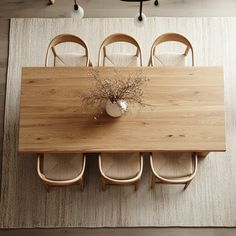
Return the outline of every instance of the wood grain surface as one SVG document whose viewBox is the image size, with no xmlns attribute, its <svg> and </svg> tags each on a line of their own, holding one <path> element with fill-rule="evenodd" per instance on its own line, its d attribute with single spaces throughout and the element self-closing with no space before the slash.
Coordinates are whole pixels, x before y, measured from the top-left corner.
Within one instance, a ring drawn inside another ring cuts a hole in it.
<svg viewBox="0 0 236 236">
<path fill-rule="evenodd" d="M 141 71 L 149 80 L 143 88 L 144 94 L 144 102 L 151 106 L 139 107 L 129 104 L 129 111 L 120 118 L 111 118 L 104 113 L 98 119 L 94 119 L 94 111 L 81 105 L 81 95 L 94 86 L 94 81 L 91 74 L 92 68 L 31 68 L 22 69 L 22 81 L 20 111 L 19 152 L 79 152 L 136 151 L 225 151 L 225 128 L 223 71 L 222 67 L 205 67 L 147 68 L 115 68 L 123 77 Z M 102 79 L 114 73 L 114 68 L 97 68 Z"/>
</svg>

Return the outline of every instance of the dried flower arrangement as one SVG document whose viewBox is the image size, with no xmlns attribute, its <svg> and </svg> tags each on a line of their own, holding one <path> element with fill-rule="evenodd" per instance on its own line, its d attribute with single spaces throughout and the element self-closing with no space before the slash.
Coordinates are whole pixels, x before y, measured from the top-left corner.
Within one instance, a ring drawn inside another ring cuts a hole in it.
<svg viewBox="0 0 236 236">
<path fill-rule="evenodd" d="M 100 107 L 106 103 L 109 99 L 113 103 L 119 103 L 119 101 L 125 101 L 130 104 L 135 103 L 141 105 L 146 105 L 143 101 L 143 94 L 142 87 L 148 80 L 141 71 L 136 73 L 125 75 L 120 73 L 114 68 L 114 73 L 109 75 L 105 78 L 101 78 L 100 74 L 98 70 L 93 70 L 91 74 L 95 81 L 95 86 L 87 93 L 82 95 L 82 102 L 86 105 L 92 107 Z"/>
</svg>

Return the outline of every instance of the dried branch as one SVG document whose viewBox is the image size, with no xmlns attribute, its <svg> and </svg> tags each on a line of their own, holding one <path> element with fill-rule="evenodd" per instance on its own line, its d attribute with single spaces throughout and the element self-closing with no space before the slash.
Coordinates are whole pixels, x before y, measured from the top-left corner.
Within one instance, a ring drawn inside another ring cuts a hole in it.
<svg viewBox="0 0 236 236">
<path fill-rule="evenodd" d="M 143 95 L 142 86 L 148 81 L 146 77 L 141 72 L 130 74 L 125 76 L 114 69 L 114 74 L 109 75 L 107 78 L 101 78 L 98 70 L 92 70 L 91 74 L 95 81 L 95 86 L 88 93 L 81 96 L 83 103 L 92 107 L 101 105 L 101 104 L 106 102 L 109 99 L 112 103 L 117 102 L 120 100 L 125 100 L 130 103 L 136 103 L 144 106 L 143 99 Z"/>
</svg>

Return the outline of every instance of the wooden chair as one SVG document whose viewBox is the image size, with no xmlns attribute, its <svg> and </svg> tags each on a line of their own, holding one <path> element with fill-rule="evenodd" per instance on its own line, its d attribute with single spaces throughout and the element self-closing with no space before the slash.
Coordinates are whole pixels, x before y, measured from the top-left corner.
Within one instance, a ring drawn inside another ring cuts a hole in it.
<svg viewBox="0 0 236 236">
<path fill-rule="evenodd" d="M 185 184 L 184 190 L 186 189 L 196 174 L 197 170 L 198 157 L 196 153 L 185 153 L 179 152 L 181 153 L 163 152 L 157 152 L 153 153 L 150 153 L 150 162 L 152 173 L 151 189 L 155 183 L 166 184 Z"/>
<path fill-rule="evenodd" d="M 193 67 L 194 65 L 194 53 L 193 48 L 191 44 L 187 38 L 182 35 L 175 33 L 167 33 L 158 37 L 154 42 L 151 49 L 150 57 L 149 62 L 149 66 L 185 66 L 186 64 L 186 59 L 189 52 L 190 50 L 191 52 L 191 62 Z M 160 53 L 157 49 L 160 44 L 164 43 L 167 42 L 178 42 L 185 45 L 186 47 L 184 53 Z"/>
<path fill-rule="evenodd" d="M 130 185 L 134 184 L 135 186 L 135 190 L 136 192 L 138 186 L 138 182 L 140 179 L 142 174 L 143 168 L 143 157 L 142 153 L 103 153 L 99 155 L 99 168 L 101 176 L 102 185 L 102 189 L 105 190 L 107 184 L 116 185 Z"/>
<path fill-rule="evenodd" d="M 82 39 L 77 36 L 69 34 L 61 34 L 52 39 L 52 40 L 49 44 L 46 55 L 45 65 L 46 67 L 50 66 L 49 60 L 49 56 L 52 51 L 54 57 L 53 60 L 53 66 L 57 67 L 64 66 L 92 66 L 92 64 L 89 57 L 89 52 L 88 48 L 86 44 Z M 57 46 L 64 43 L 74 43 L 79 45 L 83 47 L 85 52 L 84 54 L 78 53 L 60 53 L 56 51 L 56 46 Z"/>
<path fill-rule="evenodd" d="M 138 43 L 134 38 L 130 36 L 125 34 L 117 33 L 118 34 L 113 34 L 107 37 L 103 42 L 100 47 L 98 61 L 98 66 L 142 66 L 142 55 L 140 47 Z M 109 54 L 107 48 L 110 45 L 116 43 L 122 43 L 120 42 L 128 43 L 132 45 L 136 48 L 136 52 L 135 54 L 121 53 L 115 53 Z"/>
<path fill-rule="evenodd" d="M 45 153 L 44 155 L 38 154 L 37 163 L 37 171 L 39 176 L 45 185 L 46 189 L 49 190 L 49 187 L 61 186 L 65 186 L 74 184 L 79 183 L 82 192 L 84 188 L 84 174 L 86 162 L 86 156 L 83 154 L 79 154 L 75 153 L 71 154 L 62 154 L 64 153 L 57 154 Z"/>
</svg>

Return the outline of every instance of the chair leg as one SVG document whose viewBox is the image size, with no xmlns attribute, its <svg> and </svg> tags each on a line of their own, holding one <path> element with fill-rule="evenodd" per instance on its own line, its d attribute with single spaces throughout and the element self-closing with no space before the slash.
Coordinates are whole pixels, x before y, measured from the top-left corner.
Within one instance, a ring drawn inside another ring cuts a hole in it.
<svg viewBox="0 0 236 236">
<path fill-rule="evenodd" d="M 104 192 L 106 189 L 106 183 L 104 178 L 102 177 L 101 176 L 102 189 Z"/>
<path fill-rule="evenodd" d="M 154 180 L 156 179 L 153 173 L 152 175 L 151 184 L 151 188 L 153 188 L 155 184 L 156 181 Z"/>
<path fill-rule="evenodd" d="M 82 193 L 84 190 L 84 178 L 82 177 L 79 183 L 80 185 L 80 189 Z"/>
<path fill-rule="evenodd" d="M 191 183 L 191 179 L 190 181 L 186 183 L 183 190 L 186 190 L 190 183 Z"/>
</svg>

